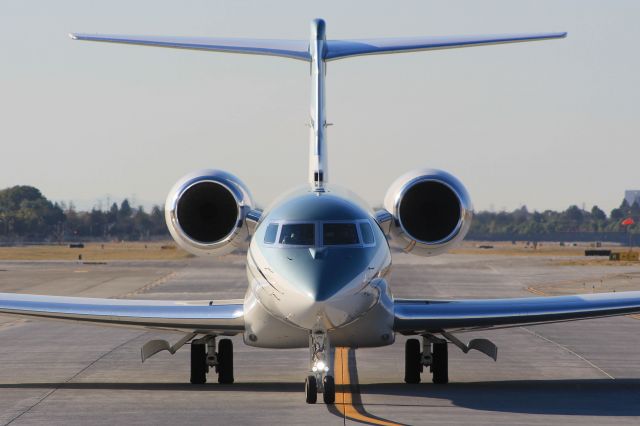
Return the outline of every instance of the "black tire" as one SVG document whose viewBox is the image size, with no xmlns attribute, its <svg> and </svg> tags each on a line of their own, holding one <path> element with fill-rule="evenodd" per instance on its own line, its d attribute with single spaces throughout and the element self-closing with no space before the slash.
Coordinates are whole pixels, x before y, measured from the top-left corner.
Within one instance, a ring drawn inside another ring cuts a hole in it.
<svg viewBox="0 0 640 426">
<path fill-rule="evenodd" d="M 191 343 L 191 369 L 190 382 L 193 384 L 202 384 L 206 383 L 207 363 L 206 344 Z"/>
<path fill-rule="evenodd" d="M 433 383 L 438 384 L 445 384 L 449 382 L 448 375 L 448 347 L 446 342 L 441 343 L 433 343 L 433 362 L 432 366 L 433 376 Z"/>
<path fill-rule="evenodd" d="M 420 374 L 422 370 L 422 354 L 420 351 L 420 341 L 417 339 L 407 339 L 405 346 L 405 375 L 404 379 L 405 383 L 412 384 L 420 383 Z"/>
<path fill-rule="evenodd" d="M 325 404 L 335 404 L 335 382 L 333 376 L 326 376 L 323 380 L 323 399 Z"/>
<path fill-rule="evenodd" d="M 317 401 L 317 385 L 315 376 L 309 374 L 305 381 L 305 392 L 306 402 L 309 404 L 315 404 Z"/>
<path fill-rule="evenodd" d="M 221 384 L 231 384 L 234 382 L 233 361 L 233 344 L 231 339 L 220 339 L 218 346 L 217 360 L 218 362 L 218 382 Z"/>
</svg>

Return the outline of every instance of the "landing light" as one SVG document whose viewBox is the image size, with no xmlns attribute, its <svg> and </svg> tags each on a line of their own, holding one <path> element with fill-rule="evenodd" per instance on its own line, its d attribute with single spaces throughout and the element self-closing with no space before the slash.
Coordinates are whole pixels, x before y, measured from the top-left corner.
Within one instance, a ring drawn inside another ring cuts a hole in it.
<svg viewBox="0 0 640 426">
<path fill-rule="evenodd" d="M 314 373 L 319 371 L 320 372 L 327 372 L 329 371 L 329 367 L 326 365 L 324 361 L 320 360 L 319 360 L 313 365 L 312 370 Z"/>
</svg>

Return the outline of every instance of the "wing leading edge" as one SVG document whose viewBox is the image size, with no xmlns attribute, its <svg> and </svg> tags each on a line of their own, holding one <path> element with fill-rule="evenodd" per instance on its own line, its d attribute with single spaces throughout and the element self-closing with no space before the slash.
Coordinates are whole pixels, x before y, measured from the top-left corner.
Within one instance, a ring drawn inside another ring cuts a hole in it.
<svg viewBox="0 0 640 426">
<path fill-rule="evenodd" d="M 512 327 L 529 324 L 538 324 L 631 314 L 640 312 L 640 291 L 627 292 L 591 294 L 564 296 L 503 299 L 454 300 L 448 301 L 395 299 L 395 331 L 405 334 L 435 333 L 445 331 L 468 331 Z"/>
<path fill-rule="evenodd" d="M 5 293 L 0 293 L 0 313 L 24 317 L 30 317 L 123 326 L 137 328 L 195 332 L 217 332 L 230 334 L 242 332 L 244 328 L 243 307 L 242 300 L 207 301 L 175 301 L 129 300 L 68 297 Z"/>
</svg>

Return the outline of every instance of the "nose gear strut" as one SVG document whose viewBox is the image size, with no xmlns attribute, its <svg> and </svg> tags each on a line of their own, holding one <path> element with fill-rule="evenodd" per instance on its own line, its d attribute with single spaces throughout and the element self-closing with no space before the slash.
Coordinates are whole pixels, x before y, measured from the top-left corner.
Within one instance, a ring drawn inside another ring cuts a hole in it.
<svg viewBox="0 0 640 426">
<path fill-rule="evenodd" d="M 306 402 L 310 404 L 316 403 L 318 391 L 323 393 L 323 401 L 327 404 L 333 404 L 335 401 L 335 384 L 332 365 L 333 365 L 332 354 L 327 333 L 323 331 L 317 330 L 310 333 L 309 339 L 310 361 L 310 372 L 305 381 L 305 390 Z"/>
</svg>

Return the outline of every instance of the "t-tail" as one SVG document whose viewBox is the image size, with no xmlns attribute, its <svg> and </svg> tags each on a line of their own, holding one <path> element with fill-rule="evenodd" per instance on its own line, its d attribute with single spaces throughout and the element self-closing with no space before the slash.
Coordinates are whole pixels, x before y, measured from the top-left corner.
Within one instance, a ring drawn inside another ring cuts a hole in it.
<svg viewBox="0 0 640 426">
<path fill-rule="evenodd" d="M 116 43 L 220 52 L 265 55 L 282 57 L 310 62 L 311 66 L 310 148 L 309 153 L 309 182 L 316 190 L 321 191 L 328 178 L 326 130 L 327 126 L 325 102 L 325 88 L 326 62 L 356 56 L 446 49 L 564 38 L 567 32 L 559 32 L 491 35 L 445 36 L 340 40 L 326 40 L 326 25 L 323 19 L 316 19 L 311 22 L 310 40 L 252 39 L 234 38 L 184 37 L 109 35 L 87 34 L 74 33 L 70 35 L 72 39 Z"/>
</svg>

